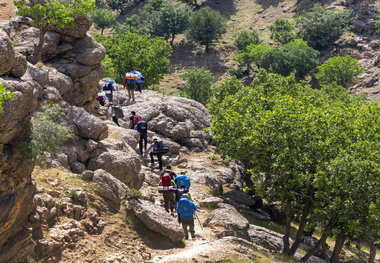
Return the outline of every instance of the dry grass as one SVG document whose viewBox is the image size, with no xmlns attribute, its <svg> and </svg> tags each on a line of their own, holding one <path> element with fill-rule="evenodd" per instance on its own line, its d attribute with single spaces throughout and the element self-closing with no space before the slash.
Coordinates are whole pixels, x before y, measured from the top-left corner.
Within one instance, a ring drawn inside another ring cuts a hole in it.
<svg viewBox="0 0 380 263">
<path fill-rule="evenodd" d="M 16 10 L 12 0 L 4 0 L 0 1 L 0 22 L 5 20 L 9 20 L 16 12 Z"/>
</svg>

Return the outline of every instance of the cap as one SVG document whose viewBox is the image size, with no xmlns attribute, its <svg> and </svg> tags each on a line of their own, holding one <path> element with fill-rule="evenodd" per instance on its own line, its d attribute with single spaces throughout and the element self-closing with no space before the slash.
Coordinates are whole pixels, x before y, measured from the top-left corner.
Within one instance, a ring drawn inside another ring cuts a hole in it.
<svg viewBox="0 0 380 263">
<path fill-rule="evenodd" d="M 166 169 L 171 169 L 172 168 L 171 165 L 167 165 Z"/>
<path fill-rule="evenodd" d="M 114 81 L 112 80 L 109 81 L 110 84 L 114 84 Z"/>
<path fill-rule="evenodd" d="M 189 199 L 189 198 L 188 194 L 182 194 L 181 198 L 184 198 Z"/>
</svg>

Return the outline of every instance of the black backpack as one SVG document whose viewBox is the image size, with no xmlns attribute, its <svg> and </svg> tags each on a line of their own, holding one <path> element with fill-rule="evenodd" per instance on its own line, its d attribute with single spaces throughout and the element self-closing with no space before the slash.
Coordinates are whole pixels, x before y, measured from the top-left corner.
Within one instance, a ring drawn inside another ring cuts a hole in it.
<svg viewBox="0 0 380 263">
<path fill-rule="evenodd" d="M 155 147 L 157 152 L 163 153 L 167 153 L 169 150 L 167 146 L 166 148 L 163 144 L 162 140 L 160 140 L 156 142 Z"/>
<path fill-rule="evenodd" d="M 141 120 L 137 123 L 137 131 L 141 133 L 146 133 L 148 128 L 147 123 L 145 121 Z"/>
</svg>

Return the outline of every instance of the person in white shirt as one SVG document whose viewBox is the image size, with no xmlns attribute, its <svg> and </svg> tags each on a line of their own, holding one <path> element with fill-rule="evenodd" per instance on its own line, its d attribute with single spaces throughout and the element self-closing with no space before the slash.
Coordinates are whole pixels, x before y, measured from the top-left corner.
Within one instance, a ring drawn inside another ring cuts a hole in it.
<svg viewBox="0 0 380 263">
<path fill-rule="evenodd" d="M 112 103 L 108 103 L 107 105 L 108 109 L 108 113 L 111 117 L 112 115 L 112 120 L 117 124 L 115 125 L 120 126 L 118 122 L 118 120 L 114 111 L 112 107 L 113 106 Z"/>
</svg>

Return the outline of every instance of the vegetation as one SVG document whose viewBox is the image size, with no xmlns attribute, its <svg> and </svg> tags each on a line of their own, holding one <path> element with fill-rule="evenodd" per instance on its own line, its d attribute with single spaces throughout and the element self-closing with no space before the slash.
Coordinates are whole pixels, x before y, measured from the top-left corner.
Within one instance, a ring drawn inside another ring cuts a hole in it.
<svg viewBox="0 0 380 263">
<path fill-rule="evenodd" d="M 319 63 L 318 56 L 319 52 L 308 46 L 306 42 L 300 39 L 296 39 L 284 45 L 278 49 L 271 49 L 267 51 L 263 54 L 261 59 L 262 67 L 272 72 L 280 74 L 284 76 L 288 76 L 293 73 L 298 81 L 299 80 L 303 79 L 313 71 L 317 67 Z"/>
<path fill-rule="evenodd" d="M 276 19 L 274 23 L 269 28 L 271 32 L 271 34 L 270 38 L 276 42 L 282 45 L 286 44 L 295 39 L 294 29 L 293 27 L 288 20 L 280 19 Z"/>
<path fill-rule="evenodd" d="M 104 59 L 101 63 L 103 70 L 103 77 L 108 77 L 114 79 L 115 79 L 116 75 L 116 71 L 115 71 L 113 63 L 111 58 L 106 54 L 105 58 Z"/>
<path fill-rule="evenodd" d="M 234 35 L 235 40 L 234 41 L 234 45 L 238 51 L 243 52 L 247 51 L 247 47 L 252 44 L 256 45 L 260 43 L 260 41 L 258 33 L 254 30 L 250 32 L 246 31 L 248 30 L 243 29 Z"/>
<path fill-rule="evenodd" d="M 209 45 L 214 41 L 220 38 L 222 34 L 224 34 L 226 30 L 226 21 L 218 11 L 210 9 L 209 7 L 205 7 L 193 13 L 194 14 L 190 17 L 188 30 L 186 31 L 186 35 L 189 40 L 193 41 L 205 46 L 205 51 L 208 52 L 209 50 Z"/>
<path fill-rule="evenodd" d="M 197 8 L 199 7 L 199 3 L 198 5 L 197 0 L 176 0 L 182 2 L 189 5 L 190 6 L 195 7 L 193 8 Z"/>
<path fill-rule="evenodd" d="M 169 73 L 169 66 L 170 62 L 168 58 L 170 55 L 172 50 L 169 44 L 163 39 L 158 37 L 154 38 L 149 38 L 144 35 L 140 35 L 129 32 L 122 34 L 117 34 L 110 37 L 96 36 L 96 39 L 106 48 L 108 56 L 111 60 L 115 70 L 115 80 L 119 83 L 123 83 L 125 73 L 134 70 L 140 71 L 145 77 L 144 85 L 149 86 L 159 83 L 163 78 L 164 74 Z"/>
<path fill-rule="evenodd" d="M 43 106 L 41 112 L 39 112 L 37 117 L 33 119 L 32 124 L 32 128 L 31 143 L 30 145 L 32 156 L 36 164 L 40 164 L 46 159 L 45 152 L 47 152 L 53 155 L 57 154 L 61 142 L 65 141 L 72 137 L 72 133 L 70 129 L 63 124 L 57 123 L 58 119 L 64 115 L 57 104 L 47 106 Z"/>
<path fill-rule="evenodd" d="M 186 81 L 186 85 L 182 88 L 184 89 L 180 96 L 182 96 L 193 99 L 205 105 L 209 100 L 211 93 L 211 85 L 214 77 L 210 71 L 203 68 L 189 67 L 184 73 L 179 76 Z"/>
<path fill-rule="evenodd" d="M 148 17 L 149 15 L 155 11 L 159 11 L 160 10 L 162 6 L 163 6 L 168 2 L 165 0 L 148 0 L 148 3 L 146 4 L 141 12 L 141 13 L 144 17 Z"/>
<path fill-rule="evenodd" d="M 121 23 L 116 22 L 115 31 L 116 34 L 123 34 L 127 32 L 130 32 L 135 33 L 141 35 L 146 35 L 147 33 L 144 27 L 142 26 L 140 18 L 138 15 L 135 14 L 130 17 L 127 17 L 124 23 L 121 24 Z"/>
<path fill-rule="evenodd" d="M 100 29 L 101 31 L 101 35 L 103 35 L 103 33 L 104 29 L 109 27 L 115 22 L 117 15 L 112 12 L 111 10 L 105 9 L 100 9 L 96 8 L 92 13 L 92 18 L 96 29 Z"/>
<path fill-rule="evenodd" d="M 312 47 L 318 50 L 321 50 L 331 45 L 346 31 L 350 29 L 350 25 L 355 18 L 351 16 L 351 11 L 349 10 L 338 11 L 334 10 L 328 10 L 324 8 L 319 4 L 315 4 L 312 12 L 305 13 L 296 19 L 296 25 L 299 31 L 299 36 L 304 40 Z"/>
<path fill-rule="evenodd" d="M 270 50 L 271 49 L 270 47 L 266 45 L 261 43 L 262 44 L 251 44 L 246 47 L 245 51 L 242 52 L 236 55 L 233 59 L 238 62 L 239 68 L 246 68 L 245 70 L 248 74 L 250 70 L 254 70 L 253 66 L 252 68 L 252 63 L 255 63 L 256 67 L 259 68 L 262 66 L 262 60 L 263 54 Z"/>
<path fill-rule="evenodd" d="M 334 82 L 337 84 L 342 86 L 346 88 L 359 76 L 364 73 L 363 67 L 359 64 L 357 60 L 349 56 L 337 56 L 329 59 L 322 65 L 318 67 L 318 71 L 317 78 L 322 84 L 326 84 Z"/>
<path fill-rule="evenodd" d="M 209 105 L 212 121 L 210 132 L 219 144 L 218 151 L 222 157 L 240 159 L 250 168 L 256 181 L 264 183 L 257 184 L 259 193 L 270 202 L 279 202 L 286 215 L 286 225 L 284 241 L 284 252 L 290 255 L 294 254 L 301 240 L 308 218 L 312 217 L 322 230 L 320 241 L 302 259 L 306 261 L 319 246 L 324 243 L 328 235 L 340 233 L 353 236 L 361 233 L 368 237 L 377 236 L 373 227 L 378 225 L 380 182 L 374 178 L 379 174 L 380 142 L 380 108 L 378 104 L 369 102 L 363 97 L 350 96 L 346 89 L 335 84 L 323 86 L 321 90 L 312 90 L 305 84 L 298 83 L 293 75 L 286 77 L 261 71 L 255 78 L 250 87 L 234 88 L 233 82 L 222 83 L 227 91 L 224 96 L 214 98 Z M 289 244 L 290 226 L 295 219 L 300 224 L 293 245 Z"/>
<path fill-rule="evenodd" d="M 14 2 L 18 10 L 17 15 L 30 17 L 34 20 L 30 24 L 36 27 L 40 30 L 39 41 L 35 48 L 33 53 L 29 60 L 31 63 L 35 64 L 41 60 L 41 52 L 44 41 L 44 37 L 50 26 L 54 26 L 60 29 L 72 27 L 74 26 L 74 19 L 77 17 L 92 11 L 95 3 L 93 0 L 68 0 L 62 3 L 58 0 L 48 0 L 36 3 L 33 1 L 20 0 Z"/>
<path fill-rule="evenodd" d="M 13 92 L 10 91 L 5 88 L 3 83 L 0 83 L 0 113 L 4 112 L 3 111 L 3 107 L 2 106 L 5 101 L 6 100 L 10 98 L 14 95 Z"/>
<path fill-rule="evenodd" d="M 125 195 L 127 199 L 143 199 L 143 197 L 142 193 L 138 190 L 134 188 L 128 188 L 124 190 Z"/>
</svg>

